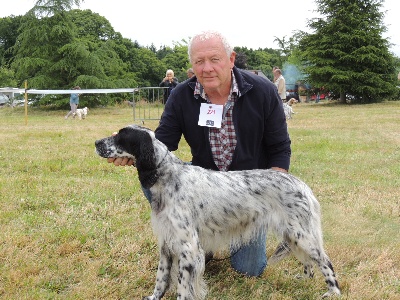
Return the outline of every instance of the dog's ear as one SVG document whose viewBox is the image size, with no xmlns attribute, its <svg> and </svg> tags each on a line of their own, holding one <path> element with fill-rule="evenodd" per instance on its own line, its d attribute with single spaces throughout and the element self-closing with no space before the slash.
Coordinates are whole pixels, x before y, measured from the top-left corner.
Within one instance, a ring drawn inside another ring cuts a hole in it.
<svg viewBox="0 0 400 300">
<path fill-rule="evenodd" d="M 127 127 L 119 131 L 118 135 L 116 137 L 121 146 L 129 153 L 136 157 L 136 167 L 138 171 L 139 179 L 142 185 L 146 188 L 150 188 L 156 181 L 158 177 L 157 172 L 157 167 L 155 161 L 155 155 L 153 143 L 152 138 L 149 133 L 145 131 Z"/>
<path fill-rule="evenodd" d="M 137 156 L 136 162 L 136 166 L 138 170 L 139 179 L 144 188 L 149 188 L 154 185 L 158 178 L 157 166 L 155 162 L 155 156 L 154 147 L 150 135 L 146 133 L 145 141 L 141 143 L 140 148 L 140 154 L 138 158 Z"/>
</svg>

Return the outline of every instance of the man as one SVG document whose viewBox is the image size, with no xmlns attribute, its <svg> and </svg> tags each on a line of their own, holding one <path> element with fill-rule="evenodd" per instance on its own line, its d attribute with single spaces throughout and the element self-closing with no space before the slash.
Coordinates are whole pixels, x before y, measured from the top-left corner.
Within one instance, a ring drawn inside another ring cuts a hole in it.
<svg viewBox="0 0 400 300">
<path fill-rule="evenodd" d="M 273 83 L 251 73 L 234 67 L 235 53 L 232 47 L 220 33 L 209 31 L 194 36 L 189 43 L 188 53 L 195 75 L 184 84 L 179 84 L 172 92 L 167 102 L 158 127 L 155 131 L 156 137 L 172 151 L 177 150 L 182 134 L 191 148 L 192 164 L 209 169 L 222 171 L 272 168 L 286 173 L 289 168 L 291 149 L 287 126 L 281 100 Z M 231 249 L 231 264 L 234 269 L 249 276 L 260 276 L 266 266 L 266 233 L 260 233 L 256 239 L 249 244 Z M 109 158 L 108 162 L 123 166 L 132 165 L 133 161 L 127 158 Z M 151 193 L 145 190 L 145 194 L 151 202 Z"/>
<path fill-rule="evenodd" d="M 276 86 L 278 90 L 278 94 L 279 94 L 282 101 L 282 102 L 286 102 L 286 85 L 285 80 L 282 74 L 282 71 L 278 68 L 273 71 L 274 75 L 274 83 Z"/>
<path fill-rule="evenodd" d="M 194 76 L 195 75 L 193 69 L 191 68 L 190 67 L 187 71 L 187 78 L 190 78 Z"/>
</svg>

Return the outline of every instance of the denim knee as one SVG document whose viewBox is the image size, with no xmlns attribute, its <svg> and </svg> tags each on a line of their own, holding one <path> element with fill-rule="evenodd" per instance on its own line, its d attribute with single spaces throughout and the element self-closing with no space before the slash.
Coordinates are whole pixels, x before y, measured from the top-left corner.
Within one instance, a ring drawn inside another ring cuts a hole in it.
<svg viewBox="0 0 400 300">
<path fill-rule="evenodd" d="M 247 244 L 244 244 L 235 249 L 231 249 L 231 266 L 238 272 L 247 276 L 254 276 L 256 277 L 261 275 L 265 269 L 267 265 L 266 246 L 266 233 L 262 232 L 257 237 Z"/>
<path fill-rule="evenodd" d="M 150 189 L 144 188 L 142 185 L 141 187 L 143 192 L 145 196 L 151 205 L 152 199 L 152 195 Z"/>
</svg>

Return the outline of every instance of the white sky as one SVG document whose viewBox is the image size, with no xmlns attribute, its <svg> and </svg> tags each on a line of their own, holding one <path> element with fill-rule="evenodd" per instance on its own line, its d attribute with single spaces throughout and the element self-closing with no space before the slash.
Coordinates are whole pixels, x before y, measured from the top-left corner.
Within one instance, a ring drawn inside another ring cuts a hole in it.
<svg viewBox="0 0 400 300">
<path fill-rule="evenodd" d="M 157 49 L 163 45 L 172 46 L 176 42 L 187 39 L 197 32 L 209 29 L 214 29 L 224 33 L 232 45 L 256 49 L 261 48 L 279 48 L 274 41 L 275 37 L 281 39 L 286 36 L 287 40 L 297 30 L 309 31 L 306 26 L 307 20 L 317 16 L 315 0 L 285 0 L 264 2 L 260 0 L 246 0 L 235 5 L 231 1 L 215 0 L 203 0 L 196 2 L 185 0 L 175 0 L 171 1 L 159 0 L 146 0 L 142 1 L 128 0 L 85 0 L 79 9 L 89 9 L 108 19 L 115 31 L 120 32 L 123 37 L 138 41 L 141 46 L 149 46 L 152 42 Z M 384 36 L 389 38 L 390 43 L 396 44 L 389 49 L 400 58 L 400 36 L 397 32 L 400 27 L 400 18 L 396 9 L 398 0 L 385 0 L 383 10 L 387 11 L 384 18 L 384 24 L 388 29 Z M 0 7 L 0 17 L 25 14 L 35 4 L 37 0 L 2 0 Z"/>
</svg>

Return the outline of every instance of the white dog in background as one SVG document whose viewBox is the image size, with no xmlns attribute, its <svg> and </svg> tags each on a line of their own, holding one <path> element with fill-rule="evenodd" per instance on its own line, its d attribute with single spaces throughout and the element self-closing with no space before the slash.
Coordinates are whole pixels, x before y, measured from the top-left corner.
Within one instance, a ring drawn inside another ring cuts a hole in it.
<svg viewBox="0 0 400 300">
<path fill-rule="evenodd" d="M 88 113 L 89 109 L 86 107 L 85 107 L 81 109 L 77 109 L 76 112 L 76 117 L 77 115 L 80 120 L 82 119 L 85 119 Z"/>
<path fill-rule="evenodd" d="M 298 102 L 295 98 L 291 98 L 288 102 L 284 103 L 283 104 L 284 112 L 287 119 L 292 119 L 292 116 L 294 113 L 292 106 L 293 104 Z"/>
</svg>

